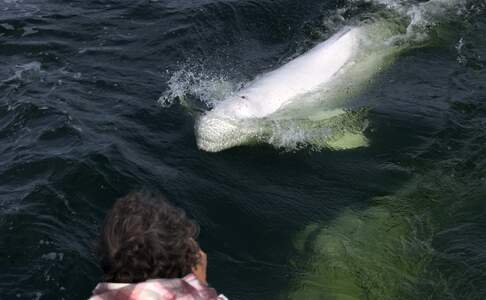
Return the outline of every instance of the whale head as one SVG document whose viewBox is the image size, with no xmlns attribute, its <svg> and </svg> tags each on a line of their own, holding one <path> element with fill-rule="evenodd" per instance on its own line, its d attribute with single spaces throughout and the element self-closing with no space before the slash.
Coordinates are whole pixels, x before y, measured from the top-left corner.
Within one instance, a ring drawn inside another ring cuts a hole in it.
<svg viewBox="0 0 486 300">
<path fill-rule="evenodd" d="M 195 131 L 197 146 L 202 150 L 209 152 L 217 152 L 244 144 L 250 144 L 257 141 L 259 134 L 258 126 L 252 126 L 252 122 L 244 121 L 240 119 L 227 117 L 214 114 L 212 112 L 208 112 L 197 120 L 195 126 Z"/>
</svg>

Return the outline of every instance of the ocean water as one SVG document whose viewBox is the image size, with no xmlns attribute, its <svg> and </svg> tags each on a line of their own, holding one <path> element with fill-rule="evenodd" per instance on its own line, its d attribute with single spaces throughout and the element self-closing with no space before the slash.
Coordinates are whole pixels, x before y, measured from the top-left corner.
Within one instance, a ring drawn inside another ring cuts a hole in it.
<svg viewBox="0 0 486 300">
<path fill-rule="evenodd" d="M 212 285 L 231 299 L 486 299 L 486 33 L 486 4 L 483 0 L 459 1 L 444 19 L 440 7 L 432 13 L 413 8 L 426 1 L 362 0 L 278 0 L 120 1 L 0 0 L 0 299 L 87 299 L 101 275 L 95 250 L 97 235 L 105 214 L 117 198 L 137 189 L 163 193 L 175 204 L 185 209 L 201 226 L 200 244 L 208 254 L 208 279 Z M 432 42 L 408 49 L 390 66 L 371 79 L 369 85 L 352 99 L 369 109 L 368 147 L 342 151 L 308 147 L 305 143 L 293 143 L 291 148 L 272 145 L 242 146 L 218 153 L 207 153 L 197 149 L 193 128 L 198 113 L 204 112 L 260 74 L 277 67 L 309 49 L 346 25 L 358 24 L 389 11 L 404 12 L 411 28 L 419 28 Z"/>
</svg>

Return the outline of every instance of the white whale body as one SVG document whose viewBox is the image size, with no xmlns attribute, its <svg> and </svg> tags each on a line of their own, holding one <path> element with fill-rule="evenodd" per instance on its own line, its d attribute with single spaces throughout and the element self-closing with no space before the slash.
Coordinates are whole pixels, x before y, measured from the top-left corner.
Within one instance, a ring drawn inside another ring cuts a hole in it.
<svg viewBox="0 0 486 300">
<path fill-rule="evenodd" d="M 328 81 L 352 58 L 358 47 L 358 40 L 360 33 L 360 28 L 347 28 L 325 42 L 320 44 L 305 54 L 293 60 L 276 70 L 263 75 L 239 92 L 216 107 L 212 113 L 229 118 L 259 118 L 267 116 L 276 111 L 283 105 L 295 96 L 309 92 L 315 89 L 320 85 Z"/>
<path fill-rule="evenodd" d="M 200 149 L 211 152 L 216 152 L 240 145 L 260 143 L 268 143 L 278 147 L 301 141 L 316 143 L 321 147 L 337 149 L 348 149 L 368 145 L 363 132 L 367 124 L 364 116 L 358 117 L 347 109 L 344 102 L 369 83 L 373 76 L 393 61 L 400 52 L 413 44 L 412 40 L 420 24 L 416 22 L 418 18 L 413 16 L 410 23 L 410 12 L 407 17 L 397 13 L 387 20 L 383 18 L 344 28 L 326 41 L 316 46 L 309 51 L 275 70 L 259 76 L 243 88 L 217 104 L 212 110 L 205 113 L 196 120 L 195 129 L 196 142 Z M 420 16 L 427 15 L 435 17 L 460 0 L 432 0 L 416 7 L 414 13 Z M 421 40 L 419 46 L 425 43 Z"/>
<path fill-rule="evenodd" d="M 329 124 L 330 119 L 339 120 L 346 124 L 347 112 L 340 107 L 331 107 L 337 98 L 341 98 L 362 82 L 360 74 L 366 67 L 367 78 L 380 69 L 384 59 L 390 52 L 377 51 L 378 55 L 365 55 L 367 39 L 371 38 L 370 30 L 384 28 L 375 24 L 358 27 L 347 27 L 306 53 L 277 69 L 259 77 L 242 89 L 221 102 L 212 110 L 201 116 L 196 122 L 196 139 L 198 147 L 206 151 L 215 152 L 243 144 L 266 143 L 273 139 L 281 137 L 273 134 L 276 127 L 281 129 L 291 122 L 294 127 L 301 128 L 303 133 L 310 128 L 322 128 L 322 122 Z M 348 132 L 339 136 L 340 141 L 327 139 L 327 147 L 332 148 L 351 148 L 366 145 L 366 140 L 359 130 L 353 133 Z M 316 111 L 311 103 L 328 104 L 327 109 Z M 324 138 L 331 136 L 330 127 L 323 128 Z M 346 139 L 346 145 L 339 143 Z M 291 116 L 285 113 L 292 110 Z M 355 82 L 348 82 L 352 78 Z"/>
</svg>

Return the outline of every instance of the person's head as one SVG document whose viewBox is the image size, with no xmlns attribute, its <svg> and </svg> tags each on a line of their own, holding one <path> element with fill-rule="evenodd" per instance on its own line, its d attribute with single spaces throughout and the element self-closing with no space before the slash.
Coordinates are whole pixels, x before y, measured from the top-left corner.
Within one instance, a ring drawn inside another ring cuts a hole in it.
<svg viewBox="0 0 486 300">
<path fill-rule="evenodd" d="M 105 282 L 136 283 L 158 278 L 179 278 L 191 273 L 198 264 L 201 258 L 200 249 L 195 239 L 198 233 L 198 227 L 194 222 L 187 218 L 183 211 L 170 205 L 163 197 L 156 197 L 142 193 L 132 193 L 122 198 L 118 199 L 106 218 L 100 243 L 101 264 L 104 274 Z"/>
</svg>

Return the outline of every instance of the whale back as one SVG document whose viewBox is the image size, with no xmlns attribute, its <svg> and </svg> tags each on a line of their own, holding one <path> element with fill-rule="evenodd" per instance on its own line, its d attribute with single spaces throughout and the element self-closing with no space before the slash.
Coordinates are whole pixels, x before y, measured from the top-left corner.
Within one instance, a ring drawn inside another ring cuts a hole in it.
<svg viewBox="0 0 486 300">
<path fill-rule="evenodd" d="M 250 118 L 261 118 L 270 115 L 276 111 L 291 99 L 301 94 L 311 92 L 327 82 L 352 59 L 358 45 L 359 28 L 348 27 L 342 30 L 326 41 L 318 45 L 303 55 L 275 70 L 258 77 L 247 86 L 224 101 L 214 109 L 213 113 L 222 115 L 226 117 L 239 119 Z"/>
</svg>

